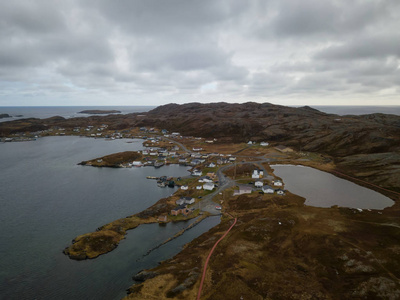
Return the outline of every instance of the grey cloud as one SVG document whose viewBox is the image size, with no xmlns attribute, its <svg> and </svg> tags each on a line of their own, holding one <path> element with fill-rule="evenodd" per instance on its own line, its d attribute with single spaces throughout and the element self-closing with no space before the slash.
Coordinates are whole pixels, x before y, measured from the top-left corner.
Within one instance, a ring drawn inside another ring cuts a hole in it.
<svg viewBox="0 0 400 300">
<path fill-rule="evenodd" d="M 305 0 L 304 1 L 288 0 L 273 2 L 269 9 L 274 11 L 267 23 L 271 31 L 276 35 L 283 37 L 312 37 L 316 35 L 325 40 L 329 35 L 339 37 L 339 35 L 346 36 L 366 29 L 373 24 L 378 23 L 383 19 L 387 17 L 393 9 L 398 7 L 397 1 L 390 0 L 374 1 L 343 1 L 345 0 L 333 1 Z"/>
<path fill-rule="evenodd" d="M 357 59 L 380 58 L 384 58 L 392 55 L 399 57 L 400 55 L 400 35 L 396 34 L 388 35 L 385 34 L 380 36 L 366 37 L 353 39 L 345 44 L 338 46 L 330 46 L 322 50 L 315 55 L 315 58 L 329 60 L 352 60 Z"/>
<path fill-rule="evenodd" d="M 0 2 L 0 84 L 7 95 L 41 95 L 61 97 L 62 93 L 95 103 L 97 95 L 108 95 L 113 99 L 129 99 L 133 96 L 148 99 L 156 97 L 161 101 L 174 97 L 188 101 L 193 97 L 203 97 L 199 101 L 213 100 L 217 97 L 242 97 L 247 101 L 264 96 L 280 98 L 311 97 L 328 98 L 332 95 L 377 94 L 383 89 L 399 87 L 398 61 L 400 54 L 398 27 L 400 22 L 398 14 L 400 2 L 392 0 L 353 1 L 281 0 L 262 1 L 220 0 L 191 1 L 179 0 L 118 1 L 94 0 L 85 1 L 35 0 L 29 1 L 16 0 Z"/>
</svg>

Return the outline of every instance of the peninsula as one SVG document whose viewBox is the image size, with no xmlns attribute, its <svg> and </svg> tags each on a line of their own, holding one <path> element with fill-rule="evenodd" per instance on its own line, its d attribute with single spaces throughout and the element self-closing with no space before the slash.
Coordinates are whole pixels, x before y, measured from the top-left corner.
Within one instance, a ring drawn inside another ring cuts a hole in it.
<svg viewBox="0 0 400 300">
<path fill-rule="evenodd" d="M 230 104 L 224 103 L 202 104 L 192 103 L 183 105 L 171 104 L 159 107 L 147 113 L 66 119 L 58 117 L 43 120 L 29 119 L 0 123 L 0 137 L 18 139 L 21 135 L 78 135 L 99 138 L 143 138 L 145 149 L 140 153 L 117 153 L 93 159 L 81 164 L 94 166 L 123 167 L 137 161 L 143 164 L 150 161 L 191 165 L 193 174 L 187 178 L 171 178 L 181 187 L 175 194 L 158 202 L 143 212 L 103 225 L 93 232 L 78 237 L 63 252 L 75 259 L 93 258 L 113 250 L 129 231 L 144 223 L 161 222 L 174 222 L 198 216 L 202 213 L 213 214 L 222 213 L 221 223 L 186 245 L 182 252 L 153 269 L 144 271 L 134 276 L 135 283 L 130 289 L 126 299 L 195 299 L 200 292 L 203 299 L 223 299 L 239 297 L 246 299 L 395 299 L 400 297 L 400 116 L 377 114 L 358 116 L 341 116 L 323 113 L 309 107 L 293 108 L 263 103 Z M 394 204 L 381 210 L 332 206 L 328 208 L 307 206 L 304 199 L 285 188 L 285 180 L 275 175 L 272 165 L 277 163 L 307 166 L 330 173 L 378 192 L 393 200 Z M 185 209 L 178 209 L 177 204 L 186 202 Z M 212 248 L 216 248 L 208 260 L 207 257 Z M 221 236 L 225 237 L 215 246 Z"/>
<path fill-rule="evenodd" d="M 122 112 L 118 110 L 84 110 L 77 113 L 86 114 L 118 114 Z"/>
</svg>

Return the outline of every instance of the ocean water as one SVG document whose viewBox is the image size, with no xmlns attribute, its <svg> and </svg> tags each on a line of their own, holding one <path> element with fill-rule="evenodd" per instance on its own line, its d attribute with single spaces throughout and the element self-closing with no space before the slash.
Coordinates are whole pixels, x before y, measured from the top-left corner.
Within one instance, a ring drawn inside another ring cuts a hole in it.
<svg viewBox="0 0 400 300">
<path fill-rule="evenodd" d="M 310 106 L 320 111 L 331 114 L 344 115 L 361 115 L 377 113 L 400 115 L 400 105 L 396 106 Z"/>
<path fill-rule="evenodd" d="M 31 142 L 9 143 L 0 143 L 0 152 L 0 299 L 120 299 L 126 294 L 126 290 L 133 282 L 131 277 L 142 269 L 155 267 L 159 261 L 172 257 L 181 250 L 183 245 L 219 223 L 219 217 L 209 218 L 173 241 L 144 256 L 146 252 L 189 225 L 192 221 L 163 225 L 154 224 L 144 225 L 128 232 L 127 238 L 113 251 L 94 260 L 72 261 L 61 252 L 76 236 L 93 231 L 98 227 L 112 221 L 139 212 L 153 204 L 160 199 L 173 193 L 176 189 L 166 188 L 158 188 L 155 181 L 146 179 L 146 176 L 182 176 L 188 174 L 186 167 L 172 165 L 156 169 L 152 167 L 124 169 L 100 168 L 77 166 L 79 162 L 111 153 L 130 150 L 138 150 L 142 148 L 142 140 L 128 140 L 107 141 L 103 139 L 94 139 L 74 137 L 46 137 Z"/>
<path fill-rule="evenodd" d="M 8 121 L 27 118 L 38 118 L 42 119 L 51 117 L 56 116 L 61 116 L 65 118 L 81 117 L 94 116 L 92 115 L 79 113 L 80 111 L 87 110 L 117 110 L 121 111 L 121 114 L 135 113 L 142 112 L 146 112 L 156 107 L 154 106 L 40 106 L 24 107 L 0 107 L 0 114 L 7 114 L 13 117 L 7 118 L 0 119 L 0 122 Z"/>
</svg>

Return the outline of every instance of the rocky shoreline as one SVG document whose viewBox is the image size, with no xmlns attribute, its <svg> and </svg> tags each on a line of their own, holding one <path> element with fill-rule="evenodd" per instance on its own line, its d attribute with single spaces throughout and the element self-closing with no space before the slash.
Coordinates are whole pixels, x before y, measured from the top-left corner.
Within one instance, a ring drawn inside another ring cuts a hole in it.
<svg viewBox="0 0 400 300">
<path fill-rule="evenodd" d="M 214 200 L 222 205 L 222 212 L 238 218 L 237 223 L 225 240 L 219 244 L 210 264 L 203 291 L 203 299 L 225 299 L 241 295 L 246 299 L 308 298 L 335 299 L 366 298 L 387 299 L 390 294 L 400 298 L 400 262 L 399 255 L 400 217 L 400 135 L 400 116 L 377 114 L 358 116 L 340 116 L 323 113 L 307 107 L 291 108 L 267 104 L 248 103 L 241 104 L 213 103 L 205 104 L 165 105 L 143 114 L 65 119 L 58 117 L 42 120 L 19 120 L 0 124 L 0 136 L 13 137 L 21 132 L 53 135 L 76 134 L 92 136 L 128 137 L 135 136 L 153 137 L 162 135 L 169 136 L 163 144 L 175 143 L 190 156 L 196 152 L 187 150 L 192 149 L 209 153 L 236 153 L 236 161 L 260 162 L 260 157 L 281 163 L 300 164 L 320 169 L 382 193 L 395 201 L 395 205 L 381 210 L 361 210 L 341 207 L 321 208 L 305 206 L 303 198 L 286 191 L 284 196 L 253 194 L 233 196 L 232 189 L 214 196 Z M 126 299 L 150 299 L 157 298 L 194 299 L 199 285 L 199 273 L 208 252 L 221 234 L 230 225 L 229 218 L 223 215 L 221 223 L 188 244 L 182 252 L 151 270 L 146 270 L 135 277 L 144 282 L 132 286 Z M 135 228 L 141 224 L 158 222 L 157 216 L 168 214 L 175 206 L 176 196 L 163 199 L 141 213 L 106 224 L 94 232 L 77 237 L 63 252 L 73 259 L 93 258 L 113 250 L 126 235 L 126 231 Z M 131 154 L 118 153 L 82 163 L 87 165 L 116 167 Z M 270 145 L 267 149 L 258 145 L 262 141 L 268 141 Z M 160 141 L 148 139 L 149 146 Z M 252 179 L 242 177 L 244 182 Z"/>
</svg>

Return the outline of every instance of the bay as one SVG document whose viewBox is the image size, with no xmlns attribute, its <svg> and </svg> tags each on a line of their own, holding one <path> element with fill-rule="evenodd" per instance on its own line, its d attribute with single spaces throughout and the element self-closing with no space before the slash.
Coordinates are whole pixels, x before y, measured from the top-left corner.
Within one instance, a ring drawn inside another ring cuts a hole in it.
<svg viewBox="0 0 400 300">
<path fill-rule="evenodd" d="M 218 218 L 209 218 L 174 241 L 161 247 L 144 258 L 145 253 L 192 222 L 171 224 L 161 227 L 157 224 L 143 225 L 128 233 L 127 239 L 121 242 L 117 249 L 94 260 L 72 261 L 61 252 L 78 235 L 93 231 L 98 227 L 112 221 L 141 211 L 150 206 L 161 198 L 169 196 L 175 189 L 157 187 L 155 181 L 146 179 L 146 176 L 183 176 L 188 174 L 187 168 L 175 165 L 167 166 L 157 169 L 151 167 L 123 169 L 101 168 L 78 166 L 78 162 L 116 152 L 142 149 L 142 140 L 117 140 L 111 141 L 74 137 L 49 137 L 30 142 L 0 144 L 0 221 L 0 298 L 5 299 L 118 299 L 125 295 L 125 291 L 132 283 L 131 276 L 142 269 L 154 267 L 157 262 L 178 253 L 183 245 L 220 222 Z"/>
</svg>

